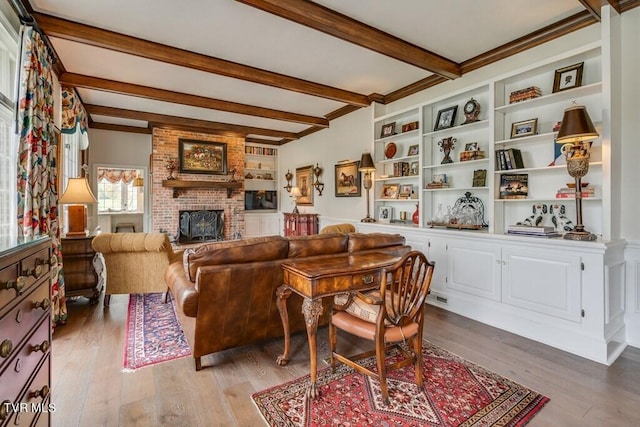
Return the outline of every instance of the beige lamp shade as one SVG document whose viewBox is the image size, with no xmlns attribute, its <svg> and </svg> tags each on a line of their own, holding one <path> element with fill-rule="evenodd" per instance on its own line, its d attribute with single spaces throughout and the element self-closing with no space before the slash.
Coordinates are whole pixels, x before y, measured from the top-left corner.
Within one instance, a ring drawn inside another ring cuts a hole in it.
<svg viewBox="0 0 640 427">
<path fill-rule="evenodd" d="M 292 187 L 290 193 L 291 197 L 297 198 L 298 197 L 302 197 L 302 195 L 301 191 L 299 187 Z"/>
<path fill-rule="evenodd" d="M 77 178 L 70 178 L 66 190 L 59 200 L 59 204 L 92 204 L 97 203 L 97 200 L 92 192 L 87 180 L 83 177 L 79 177 Z"/>
<path fill-rule="evenodd" d="M 564 112 L 560 129 L 559 129 L 556 142 L 560 144 L 573 143 L 578 143 L 594 139 L 599 136 L 589 116 L 585 106 L 576 106 L 578 105 L 567 108 Z"/>
</svg>

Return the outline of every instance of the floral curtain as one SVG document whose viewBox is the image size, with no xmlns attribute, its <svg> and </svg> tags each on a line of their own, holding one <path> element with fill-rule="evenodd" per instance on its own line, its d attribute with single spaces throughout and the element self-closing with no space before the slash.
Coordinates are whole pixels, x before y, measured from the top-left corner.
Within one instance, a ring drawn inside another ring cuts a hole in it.
<svg viewBox="0 0 640 427">
<path fill-rule="evenodd" d="M 53 252 L 57 264 L 52 266 L 52 316 L 54 325 L 66 322 L 67 312 L 62 265 L 60 234 L 58 223 L 57 152 L 57 142 L 55 132 L 53 113 L 54 100 L 53 96 L 52 59 L 40 34 L 31 27 L 24 27 L 22 31 L 21 62 L 18 119 L 19 134 L 17 187 L 18 193 L 17 216 L 19 233 L 25 238 L 48 235 L 52 238 Z"/>
<path fill-rule="evenodd" d="M 86 110 L 78 98 L 75 91 L 72 87 L 61 85 L 62 119 L 62 123 L 61 130 L 63 134 L 74 134 L 78 132 L 80 141 L 79 148 L 83 150 L 87 149 L 89 144 L 88 137 L 88 118 Z"/>
<path fill-rule="evenodd" d="M 120 181 L 126 184 L 128 184 L 138 177 L 138 171 L 134 170 L 114 169 L 98 168 L 98 178 L 97 176 L 98 183 L 104 179 L 111 183 L 116 183 Z"/>
</svg>

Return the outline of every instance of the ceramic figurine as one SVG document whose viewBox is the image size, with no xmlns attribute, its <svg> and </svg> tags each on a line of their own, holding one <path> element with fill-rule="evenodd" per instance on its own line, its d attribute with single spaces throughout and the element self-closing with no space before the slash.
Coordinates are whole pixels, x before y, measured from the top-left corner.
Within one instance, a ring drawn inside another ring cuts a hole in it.
<svg viewBox="0 0 640 427">
<path fill-rule="evenodd" d="M 535 226 L 539 226 L 543 221 L 543 217 L 547 212 L 547 204 L 536 204 L 532 206 L 532 213 L 529 217 L 522 221 L 517 223 L 517 225 Z"/>
</svg>

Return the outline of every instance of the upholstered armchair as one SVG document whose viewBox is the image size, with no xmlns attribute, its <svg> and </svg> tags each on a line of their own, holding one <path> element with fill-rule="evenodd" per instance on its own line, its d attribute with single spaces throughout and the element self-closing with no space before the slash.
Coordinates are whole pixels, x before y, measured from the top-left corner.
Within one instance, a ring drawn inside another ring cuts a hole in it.
<svg viewBox="0 0 640 427">
<path fill-rule="evenodd" d="M 352 223 L 343 223 L 330 225 L 324 227 L 320 230 L 320 234 L 335 233 L 349 233 L 357 231 L 355 227 Z"/>
<path fill-rule="evenodd" d="M 181 253 L 174 253 L 168 238 L 164 233 L 104 233 L 95 237 L 92 241 L 92 248 L 103 255 L 106 269 L 106 280 L 104 305 L 108 307 L 111 294 L 152 293 L 169 291 L 164 279 L 164 274 L 166 269 L 172 261 L 181 258 Z"/>
</svg>

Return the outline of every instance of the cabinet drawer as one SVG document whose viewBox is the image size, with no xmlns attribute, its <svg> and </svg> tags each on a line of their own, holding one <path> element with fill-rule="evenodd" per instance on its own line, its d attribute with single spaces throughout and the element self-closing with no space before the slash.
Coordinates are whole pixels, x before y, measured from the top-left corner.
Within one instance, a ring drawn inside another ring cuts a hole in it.
<svg viewBox="0 0 640 427">
<path fill-rule="evenodd" d="M 351 289 L 355 290 L 359 290 L 373 288 L 379 288 L 381 281 L 382 274 L 380 270 L 376 271 L 375 270 L 370 272 L 364 272 L 352 275 L 351 279 L 352 285 Z"/>
<path fill-rule="evenodd" d="M 23 291 L 24 292 L 37 281 L 42 278 L 49 275 L 51 270 L 50 266 L 51 260 L 50 248 L 45 248 L 30 256 L 22 260 L 20 272 L 22 276 L 25 276 L 27 282 Z"/>
<path fill-rule="evenodd" d="M 46 318 L 41 323 L 35 331 L 21 348 L 14 350 L 16 357 L 12 359 L 4 369 L 2 373 L 2 380 L 0 383 L 0 401 L 8 400 L 13 402 L 17 400 L 24 386 L 28 381 L 31 375 L 44 357 L 50 353 L 50 325 Z M 48 347 L 43 351 L 43 343 Z"/>
<path fill-rule="evenodd" d="M 3 369 L 5 365 L 14 355 L 20 351 L 20 345 L 27 335 L 33 328 L 43 317 L 47 317 L 50 310 L 50 297 L 49 282 L 45 281 L 37 288 L 27 295 L 11 310 L 6 315 L 0 319 L 0 369 Z M 43 339 L 48 339 L 48 336 Z"/>
<path fill-rule="evenodd" d="M 43 362 L 32 380 L 26 388 L 21 397 L 13 407 L 17 410 L 8 415 L 8 425 L 23 426 L 29 426 L 35 423 L 37 417 L 45 416 L 44 421 L 48 421 L 48 414 L 44 413 L 48 411 L 48 404 L 50 400 L 50 359 L 47 357 Z M 41 425 L 38 420 L 38 425 Z"/>
</svg>

